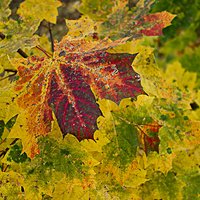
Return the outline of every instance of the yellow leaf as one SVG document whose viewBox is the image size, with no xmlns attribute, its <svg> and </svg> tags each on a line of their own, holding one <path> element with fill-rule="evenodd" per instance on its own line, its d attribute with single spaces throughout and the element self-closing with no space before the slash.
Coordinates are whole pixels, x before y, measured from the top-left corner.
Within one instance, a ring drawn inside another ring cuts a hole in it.
<svg viewBox="0 0 200 200">
<path fill-rule="evenodd" d="M 7 122 L 8 121 L 13 117 L 18 114 L 19 111 L 14 101 L 15 95 L 15 94 L 12 90 L 11 84 L 10 86 L 7 81 L 7 85 L 6 83 L 3 88 L 3 86 L 0 87 L 0 119 L 1 119 Z"/>
<path fill-rule="evenodd" d="M 62 5 L 60 1 L 56 0 L 48 0 L 44 1 L 38 0 L 26 0 L 25 2 L 21 3 L 17 13 L 23 18 L 26 19 L 37 19 L 41 21 L 44 19 L 50 22 L 55 24 L 56 23 L 56 19 L 58 15 L 58 10 L 56 9 Z"/>
<path fill-rule="evenodd" d="M 187 71 L 182 67 L 180 62 L 176 61 L 175 61 L 172 63 L 167 65 L 167 68 L 165 74 L 167 81 L 168 84 L 173 84 L 180 88 L 181 90 L 185 91 L 187 89 L 191 90 L 194 89 L 196 83 L 197 75 L 197 74 L 193 72 L 189 72 Z"/>
<path fill-rule="evenodd" d="M 72 37 L 73 38 L 89 36 L 96 32 L 97 32 L 98 24 L 99 23 L 95 22 L 88 17 L 86 16 L 80 16 L 82 17 L 76 20 L 66 20 L 66 24 L 69 29 L 68 35 Z"/>
<path fill-rule="evenodd" d="M 152 103 L 154 99 L 154 97 L 152 97 L 145 95 L 140 95 L 137 97 L 137 101 L 134 102 L 134 105 L 138 108 L 142 106 L 149 107 L 153 106 L 152 105 Z"/>
<path fill-rule="evenodd" d="M 88 200 L 89 198 L 89 192 L 87 187 L 85 187 L 83 183 L 80 182 L 82 181 L 75 179 L 70 181 L 64 176 L 58 183 L 55 187 L 53 194 L 53 199 L 56 200 L 62 200 L 60 199 L 67 200 L 73 200 L 71 199 L 78 200 Z"/>
<path fill-rule="evenodd" d="M 174 154 L 158 154 L 155 152 L 151 152 L 147 158 L 147 167 L 151 168 L 151 170 L 153 169 L 155 171 L 159 171 L 165 174 L 166 174 L 172 169 L 172 165 L 173 159 L 177 156 Z"/>
<path fill-rule="evenodd" d="M 0 71 L 0 73 L 5 69 L 9 69 L 13 70 L 17 69 L 12 65 L 8 56 L 2 56 L 4 57 L 0 57 L 0 69 L 1 67 L 2 71 Z"/>
<path fill-rule="evenodd" d="M 22 175 L 13 171 L 5 172 L 1 172 L 0 170 L 0 189 L 1 199 L 23 199 L 23 193 L 21 191 L 21 185 L 22 185 L 24 180 L 23 179 Z"/>
<path fill-rule="evenodd" d="M 119 109 L 117 104 L 110 100 L 104 99 L 100 99 L 102 100 L 98 100 L 98 103 L 102 112 L 104 117 L 110 117 L 112 115 L 111 112 L 111 111 L 115 111 Z"/>
<path fill-rule="evenodd" d="M 96 132 L 95 130 L 94 136 L 94 140 L 86 140 L 86 139 L 82 141 L 81 140 L 81 144 L 87 151 L 91 152 L 93 151 L 98 152 L 102 152 L 102 147 L 108 143 L 109 141 L 109 140 L 101 131 L 97 130 Z"/>
<path fill-rule="evenodd" d="M 18 116 L 16 122 L 12 128 L 9 135 L 8 134 L 8 138 L 20 138 L 22 142 L 23 148 L 22 153 L 25 152 L 26 152 L 29 157 L 32 158 L 35 156 L 33 155 L 39 154 L 39 151 L 37 143 L 35 136 L 35 134 L 37 134 L 38 133 L 30 134 L 26 121 L 26 119 L 28 115 L 26 112 L 21 111 L 21 112 Z"/>
<path fill-rule="evenodd" d="M 52 129 L 50 133 L 49 132 L 49 137 L 53 137 L 52 138 L 57 140 L 59 142 L 63 141 L 63 136 L 57 121 L 54 113 L 51 114 L 53 114 L 53 118 L 54 120 L 52 124 Z"/>
</svg>

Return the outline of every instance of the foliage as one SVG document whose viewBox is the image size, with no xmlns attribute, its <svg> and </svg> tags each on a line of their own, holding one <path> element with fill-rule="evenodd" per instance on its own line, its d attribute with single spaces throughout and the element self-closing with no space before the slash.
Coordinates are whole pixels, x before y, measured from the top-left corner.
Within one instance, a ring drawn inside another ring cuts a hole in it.
<svg viewBox="0 0 200 200">
<path fill-rule="evenodd" d="M 198 17 L 198 1 L 194 1 L 193 10 L 191 17 L 195 19 L 194 23 L 189 23 L 188 12 L 188 0 L 184 1 L 185 7 L 177 1 L 168 2 L 164 1 L 156 2 L 152 0 L 122 1 L 103 0 L 99 1 L 83 0 L 81 4 L 74 4 L 82 14 L 81 18 L 66 21 L 69 30 L 67 35 L 59 42 L 53 40 L 50 23 L 57 23 L 58 8 L 63 5 L 60 1 L 54 0 L 43 1 L 31 0 L 26 0 L 20 4 L 15 18 L 10 17 L 12 12 L 9 7 L 11 1 L 3 0 L 0 4 L 0 25 L 0 159 L 0 199 L 97 199 L 198 199 L 200 194 L 199 187 L 199 161 L 200 148 L 199 144 L 200 110 L 199 72 L 194 67 L 199 63 L 198 54 Z M 49 22 L 49 39 L 45 36 L 40 36 L 35 33 L 43 19 Z M 177 47 L 177 43 L 183 44 Z"/>
<path fill-rule="evenodd" d="M 199 69 L 198 65 L 199 55 L 199 35 L 200 25 L 199 21 L 200 17 L 199 14 L 200 2 L 197 0 L 188 1 L 190 0 L 179 1 L 177 0 L 167 1 L 161 0 L 156 2 L 155 6 L 153 7 L 152 12 L 156 12 L 166 10 L 173 13 L 177 15 L 175 19 L 173 20 L 172 25 L 168 27 L 164 30 L 165 36 L 161 36 L 161 37 L 157 44 L 158 45 L 157 49 L 160 56 L 164 55 L 160 61 L 160 67 L 166 67 L 166 63 L 172 62 L 175 60 L 179 60 L 185 69 L 189 71 L 197 72 L 198 80 L 197 86 L 199 87 Z"/>
</svg>

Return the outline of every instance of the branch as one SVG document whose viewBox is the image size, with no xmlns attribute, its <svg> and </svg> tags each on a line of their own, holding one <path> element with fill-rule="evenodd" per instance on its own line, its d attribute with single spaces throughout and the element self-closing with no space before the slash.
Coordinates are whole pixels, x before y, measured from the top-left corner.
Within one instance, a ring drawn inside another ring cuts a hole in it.
<svg viewBox="0 0 200 200">
<path fill-rule="evenodd" d="M 28 56 L 23 50 L 19 49 L 17 51 L 22 57 L 27 58 Z M 5 39 L 6 36 L 2 33 L 0 31 L 0 37 L 2 40 Z"/>
<path fill-rule="evenodd" d="M 17 50 L 17 51 L 22 57 L 27 58 L 28 58 L 28 56 L 25 52 L 20 49 Z"/>
<path fill-rule="evenodd" d="M 51 28 L 51 24 L 49 23 L 48 22 L 49 35 L 50 33 L 51 46 L 52 52 L 54 52 L 54 45 L 53 36 Z"/>
</svg>

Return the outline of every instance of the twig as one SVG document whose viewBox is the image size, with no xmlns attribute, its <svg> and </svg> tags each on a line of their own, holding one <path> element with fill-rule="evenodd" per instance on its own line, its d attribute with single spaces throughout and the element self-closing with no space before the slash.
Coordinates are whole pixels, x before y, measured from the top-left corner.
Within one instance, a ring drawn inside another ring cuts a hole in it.
<svg viewBox="0 0 200 200">
<path fill-rule="evenodd" d="M 22 57 L 27 58 L 28 58 L 28 56 L 25 52 L 20 49 L 17 50 L 17 51 Z"/>
<path fill-rule="evenodd" d="M 50 36 L 51 44 L 51 49 L 53 53 L 54 51 L 54 45 L 53 36 L 51 28 L 51 24 L 49 23 L 48 22 L 48 27 Z"/>
<path fill-rule="evenodd" d="M 28 56 L 23 50 L 19 49 L 17 51 L 22 57 L 27 58 Z M 0 31 L 0 37 L 2 40 L 5 39 L 6 36 L 2 33 Z"/>
<path fill-rule="evenodd" d="M 1 159 L 2 155 L 4 157 L 8 151 L 10 149 L 8 148 L 4 149 L 6 150 L 1 151 L 0 156 Z"/>
<path fill-rule="evenodd" d="M 2 172 L 6 172 L 6 171 L 8 168 L 10 166 L 4 163 L 2 165 Z"/>
<path fill-rule="evenodd" d="M 9 78 L 16 75 L 17 74 L 17 70 L 8 69 L 4 69 L 4 70 L 3 74 L 5 72 L 12 72 L 14 74 L 11 74 L 1 79 L 0 80 L 1 81 L 7 79 L 5 78 Z"/>
<path fill-rule="evenodd" d="M 19 139 L 20 138 L 15 138 L 10 144 L 10 145 L 14 145 Z"/>
</svg>

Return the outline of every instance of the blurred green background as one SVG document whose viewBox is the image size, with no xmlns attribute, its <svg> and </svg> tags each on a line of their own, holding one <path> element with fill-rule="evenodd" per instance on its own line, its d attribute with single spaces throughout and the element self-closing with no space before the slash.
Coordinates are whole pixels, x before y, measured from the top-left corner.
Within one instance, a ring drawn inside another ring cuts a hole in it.
<svg viewBox="0 0 200 200">
<path fill-rule="evenodd" d="M 173 60 L 177 60 L 181 62 L 182 66 L 189 71 L 196 72 L 198 79 L 198 88 L 200 85 L 200 80 L 199 82 L 200 74 L 200 0 L 172 0 L 168 1 L 164 0 L 158 0 L 154 5 L 151 12 L 157 12 L 165 10 L 177 15 L 175 19 L 173 20 L 172 25 L 164 29 L 163 32 L 164 34 L 156 40 L 154 44 L 156 48 L 156 54 L 159 66 L 165 68 L 167 64 L 173 61 Z"/>
</svg>

